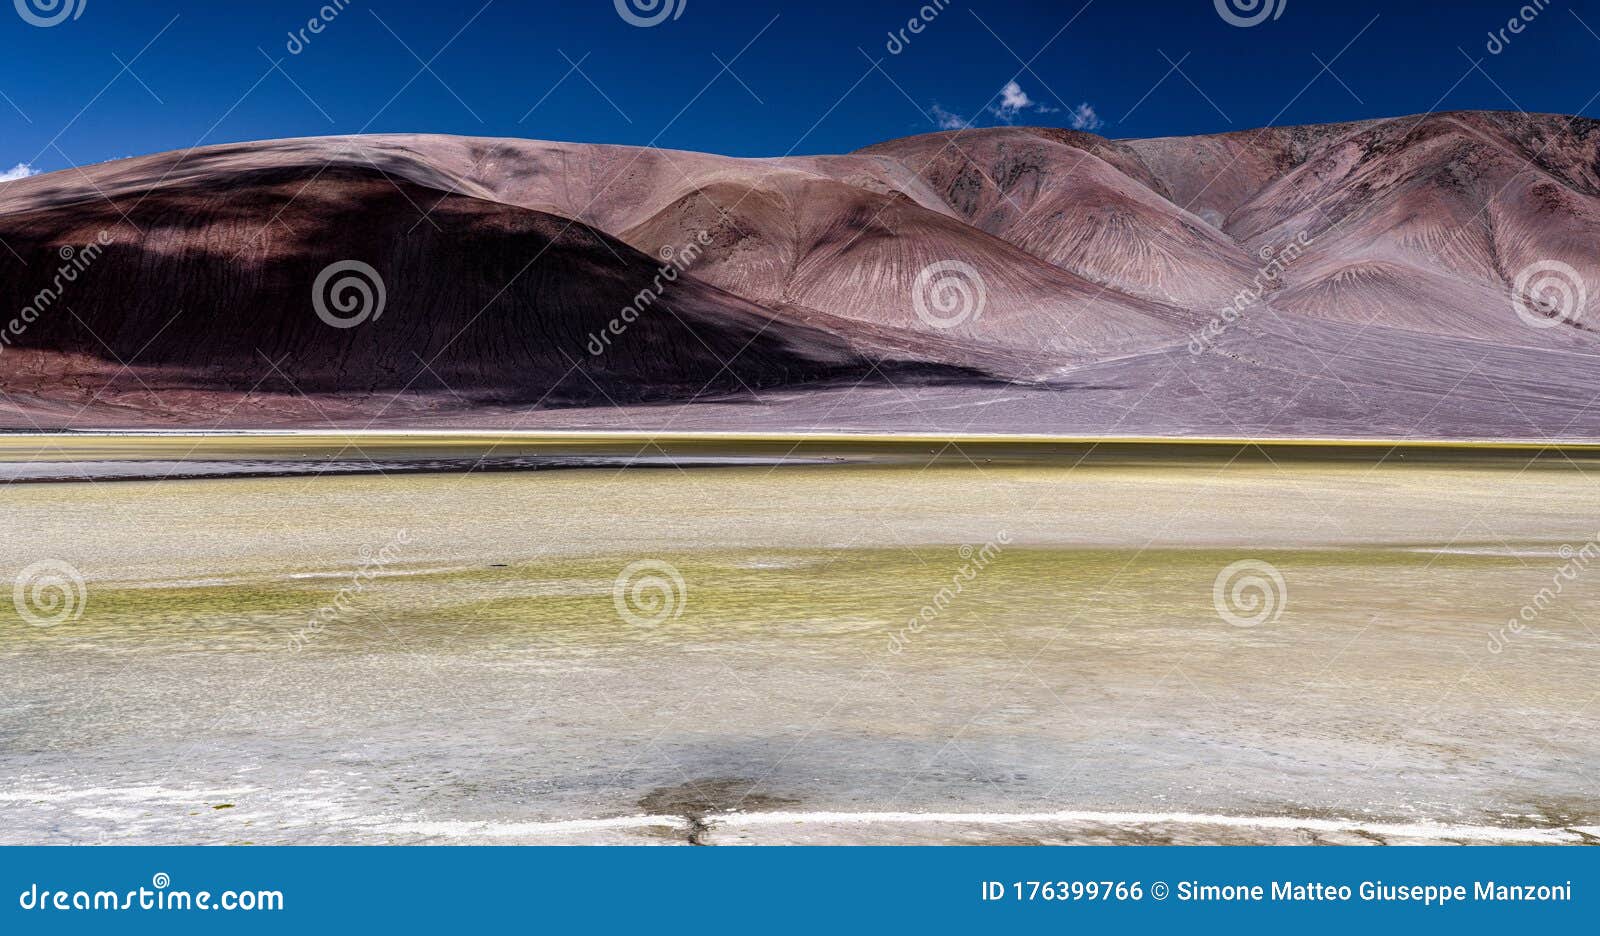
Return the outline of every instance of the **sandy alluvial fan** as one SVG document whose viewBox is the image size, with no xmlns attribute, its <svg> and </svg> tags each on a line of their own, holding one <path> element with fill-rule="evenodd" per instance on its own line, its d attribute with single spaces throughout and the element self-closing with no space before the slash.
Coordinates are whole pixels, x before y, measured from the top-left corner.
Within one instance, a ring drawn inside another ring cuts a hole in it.
<svg viewBox="0 0 1600 936">
<path fill-rule="evenodd" d="M 416 135 L 319 138 L 225 145 L 107 163 L 0 184 L 0 425 L 14 429 L 146 425 L 303 425 L 380 420 L 633 427 L 688 412 L 680 426 L 1333 434 L 1596 436 L 1600 423 L 1584 406 L 1600 389 L 1600 123 L 1585 118 L 1470 112 L 1184 138 L 1116 141 L 1069 130 L 1009 127 L 933 134 L 886 142 L 849 155 L 757 160 L 629 147 Z"/>
</svg>

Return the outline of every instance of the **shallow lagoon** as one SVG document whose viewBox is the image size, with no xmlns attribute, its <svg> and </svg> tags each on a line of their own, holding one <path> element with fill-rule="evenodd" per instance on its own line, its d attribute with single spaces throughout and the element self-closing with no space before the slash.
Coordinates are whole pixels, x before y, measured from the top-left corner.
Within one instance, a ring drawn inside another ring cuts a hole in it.
<svg viewBox="0 0 1600 936">
<path fill-rule="evenodd" d="M 0 562 L 9 575 L 43 556 L 63 560 L 84 576 L 82 615 L 44 628 L 8 616 L 0 633 L 0 829 L 6 842 L 825 841 L 1277 841 L 1405 839 L 1397 824 L 1448 823 L 1462 839 L 1473 829 L 1551 830 L 1578 841 L 1600 822 L 1596 796 L 1599 573 L 1580 569 L 1519 633 L 1505 628 L 1597 535 L 1600 498 L 1584 469 L 1255 462 L 1148 467 L 785 467 L 9 485 Z M 1247 587 L 1227 619 L 1217 607 L 1218 573 L 1240 561 L 1262 562 L 1282 576 L 1256 606 Z M 990 813 L 985 821 L 865 821 L 860 814 Z M 1259 820 L 1255 826 L 1197 825 L 1189 815 Z"/>
</svg>

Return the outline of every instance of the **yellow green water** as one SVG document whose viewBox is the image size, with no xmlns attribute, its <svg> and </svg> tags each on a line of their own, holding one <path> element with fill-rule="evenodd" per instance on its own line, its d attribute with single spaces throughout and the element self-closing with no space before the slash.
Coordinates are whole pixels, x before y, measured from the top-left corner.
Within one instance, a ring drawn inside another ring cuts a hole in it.
<svg viewBox="0 0 1600 936">
<path fill-rule="evenodd" d="M 638 610 L 647 623 L 630 623 L 617 612 L 616 580 L 636 556 L 556 557 L 528 563 L 452 568 L 394 562 L 354 567 L 343 575 L 219 578 L 203 584 L 156 582 L 95 584 L 70 633 L 107 641 L 161 639 L 211 646 L 215 640 L 248 641 L 268 650 L 290 639 L 314 619 L 350 618 L 348 626 L 330 622 L 319 636 L 325 649 L 366 649 L 374 622 L 382 621 L 416 641 L 576 640 L 600 646 L 617 642 L 742 640 L 754 636 L 830 636 L 860 643 L 863 651 L 902 632 L 942 590 L 959 594 L 938 609 L 940 622 L 956 633 L 988 625 L 1141 628 L 1211 621 L 1212 586 L 1219 570 L 1242 555 L 1238 549 L 1052 549 L 997 546 L 982 570 L 958 548 L 716 551 L 656 554 L 653 558 L 677 571 L 683 582 L 659 618 L 651 609 Z M 1426 608 L 1431 598 L 1465 622 L 1477 616 L 1485 627 L 1514 612 L 1539 579 L 1528 558 L 1498 554 L 1443 554 L 1411 548 L 1252 550 L 1249 557 L 1269 563 L 1306 590 L 1285 610 L 1285 625 L 1337 616 L 1345 600 L 1332 582 L 1370 590 L 1375 582 L 1408 595 L 1414 609 Z M 12 630 L 11 639 L 54 640 L 51 628 Z M 349 613 L 328 613 L 342 589 L 348 597 Z"/>
</svg>

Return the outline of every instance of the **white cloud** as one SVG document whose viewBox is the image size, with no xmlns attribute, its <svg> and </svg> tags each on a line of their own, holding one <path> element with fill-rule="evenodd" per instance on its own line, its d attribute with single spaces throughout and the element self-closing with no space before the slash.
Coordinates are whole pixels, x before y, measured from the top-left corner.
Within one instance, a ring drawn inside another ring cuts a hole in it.
<svg viewBox="0 0 1600 936">
<path fill-rule="evenodd" d="M 991 110 L 995 115 L 1008 123 L 1016 117 L 1019 113 L 1032 107 L 1035 103 L 1016 81 L 1012 80 L 1006 84 L 1001 93 L 1001 100 L 998 106 Z"/>
<path fill-rule="evenodd" d="M 1000 105 L 1002 109 L 1011 110 L 1017 110 L 1026 109 L 1034 103 L 1027 93 L 1023 90 L 1015 80 L 1009 82 L 1002 90 L 1002 100 Z"/>
<path fill-rule="evenodd" d="M 956 130 L 965 129 L 971 126 L 970 122 L 959 115 L 946 110 L 936 102 L 930 108 L 930 115 L 935 119 L 942 130 Z"/>
<path fill-rule="evenodd" d="M 1069 111 L 1069 119 L 1071 126 L 1075 129 L 1094 132 L 1104 126 L 1104 121 L 1100 119 L 1094 107 L 1085 101 Z"/>
<path fill-rule="evenodd" d="M 8 182 L 29 177 L 38 174 L 30 165 L 23 163 L 19 163 L 10 170 L 0 171 L 0 183 Z"/>
<path fill-rule="evenodd" d="M 1013 124 L 1018 117 L 1026 113 L 1037 114 L 1060 114 L 1063 108 L 1036 99 L 1027 93 L 1016 80 L 1010 80 L 1001 90 L 998 104 L 989 108 L 989 113 L 1006 124 Z M 1093 106 L 1085 102 L 1066 110 L 1066 122 L 1075 129 L 1093 131 L 1105 126 Z M 936 102 L 929 108 L 929 113 L 942 130 L 966 129 L 974 126 L 970 120 L 946 110 Z"/>
<path fill-rule="evenodd" d="M 989 110 L 998 118 L 1009 125 L 1021 114 L 1027 112 L 1042 114 L 1060 113 L 1061 108 L 1033 98 L 1023 89 L 1017 81 L 1011 80 L 1003 87 L 999 104 Z"/>
</svg>

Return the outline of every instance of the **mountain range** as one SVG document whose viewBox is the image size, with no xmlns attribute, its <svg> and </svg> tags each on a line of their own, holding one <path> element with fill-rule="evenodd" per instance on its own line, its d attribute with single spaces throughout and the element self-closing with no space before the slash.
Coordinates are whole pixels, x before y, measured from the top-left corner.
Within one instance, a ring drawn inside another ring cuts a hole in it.
<svg viewBox="0 0 1600 936">
<path fill-rule="evenodd" d="M 1121 140 L 1047 127 L 972 128 L 888 141 L 846 155 L 748 159 L 652 148 L 426 135 L 327 137 L 220 145 L 104 163 L 0 183 L 0 428 L 371 426 L 969 431 L 1158 435 L 1600 439 L 1600 174 L 1600 121 L 1568 116 L 1460 112 L 1180 138 Z"/>
</svg>

